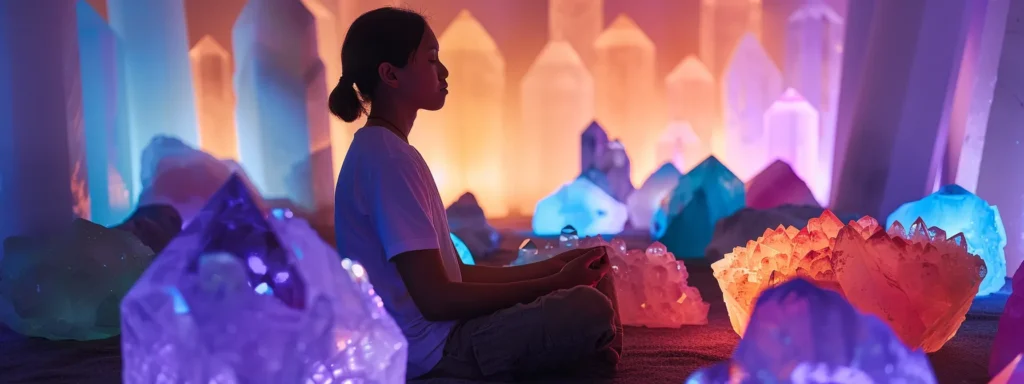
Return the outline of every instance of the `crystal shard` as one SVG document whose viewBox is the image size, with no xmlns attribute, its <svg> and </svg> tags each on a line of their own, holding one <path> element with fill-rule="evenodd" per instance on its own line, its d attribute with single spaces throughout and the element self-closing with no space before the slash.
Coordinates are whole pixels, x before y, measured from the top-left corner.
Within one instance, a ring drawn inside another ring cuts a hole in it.
<svg viewBox="0 0 1024 384">
<path fill-rule="evenodd" d="M 725 163 L 742 179 L 747 180 L 768 163 L 764 123 L 764 117 L 769 108 L 783 92 L 783 86 L 781 74 L 756 37 L 750 33 L 743 37 L 732 56 L 722 80 L 722 96 L 725 112 L 725 135 L 724 148 L 726 156 Z"/>
<path fill-rule="evenodd" d="M 730 60 L 730 55 L 746 33 L 753 33 L 758 38 L 762 29 L 762 6 L 760 1 L 734 0 L 705 0 L 701 2 L 699 29 L 699 37 L 700 57 L 710 70 L 712 74 L 719 76 Z"/>
<path fill-rule="evenodd" d="M 609 140 L 607 133 L 601 125 L 594 121 L 581 133 L 581 166 L 580 171 L 585 171 L 598 165 L 600 159 L 604 158 L 604 154 L 608 148 Z"/>
<path fill-rule="evenodd" d="M 1005 283 L 1006 271 L 1006 263 L 1004 251 L 1007 237 L 998 208 L 990 205 L 982 199 L 957 185 L 946 185 L 936 192 L 920 200 L 904 204 L 887 217 L 887 225 L 891 226 L 895 221 L 910 222 L 919 218 L 950 233 L 963 233 L 968 245 L 968 251 L 984 259 L 987 273 L 979 288 L 978 296 L 983 296 L 999 291 Z"/>
<path fill-rule="evenodd" d="M 821 217 L 809 220 L 805 228 L 781 227 L 766 230 L 762 236 L 735 250 L 711 266 L 724 294 L 726 305 L 734 330 L 743 336 L 756 297 L 766 289 L 797 277 L 808 279 L 816 284 L 839 292 L 860 311 L 878 316 L 885 320 L 908 346 L 931 352 L 938 350 L 957 332 L 985 274 L 984 262 L 978 257 L 969 253 L 962 233 L 949 236 L 941 229 L 927 226 L 920 218 L 907 230 L 897 221 L 885 232 L 873 218 L 866 216 L 845 226 L 827 209 Z"/>
<path fill-rule="evenodd" d="M 1024 324 L 1024 274 L 1017 274 L 1012 278 L 1012 292 L 1006 302 L 1003 313 L 999 319 L 997 331 L 993 340 L 988 373 L 994 375 L 1008 365 L 1017 356 L 1024 352 L 1024 329 L 1019 325 Z"/>
<path fill-rule="evenodd" d="M 185 228 L 143 275 L 122 302 L 124 381 L 130 384 L 168 380 L 176 382 L 210 382 L 292 383 L 358 380 L 377 383 L 404 383 L 407 344 L 399 329 L 381 305 L 361 265 L 340 258 L 332 248 L 319 239 L 307 223 L 299 219 L 265 219 L 240 178 L 232 177 L 213 197 L 196 220 Z"/>
<path fill-rule="evenodd" d="M 154 258 L 154 252 L 129 232 L 108 228 L 77 218 L 71 225 L 56 233 L 33 237 L 9 237 L 4 243 L 5 258 L 0 259 L 0 320 L 9 328 L 23 335 L 54 340 L 91 340 L 108 338 L 119 334 L 119 303 Z"/>
<path fill-rule="evenodd" d="M 924 353 L 908 348 L 886 324 L 875 316 L 860 313 L 838 293 L 819 288 L 803 279 L 796 279 L 765 291 L 759 298 L 747 333 L 734 352 L 730 361 L 699 370 L 689 377 L 686 384 L 708 384 L 749 383 L 754 377 L 759 382 L 788 383 L 896 383 L 933 384 L 937 382 L 927 357 Z"/>
<path fill-rule="evenodd" d="M 721 141 L 723 133 L 721 129 L 721 118 L 719 112 L 719 103 L 718 86 L 714 77 L 702 61 L 695 56 L 691 55 L 683 59 L 665 78 L 666 96 L 670 121 L 684 121 L 690 124 L 694 133 L 712 153 L 719 155 L 721 151 Z"/>
<path fill-rule="evenodd" d="M 453 244 L 463 264 L 468 265 L 475 265 L 475 259 L 471 250 L 467 246 L 455 233 L 451 233 L 450 236 Z"/>
<path fill-rule="evenodd" d="M 649 230 L 656 211 L 660 207 L 662 202 L 677 186 L 682 175 L 678 169 L 672 163 L 666 163 L 648 178 L 637 191 L 630 195 L 626 202 L 629 209 L 629 223 L 633 229 Z"/>
<path fill-rule="evenodd" d="M 625 242 L 613 240 L 610 249 L 610 257 L 615 278 L 616 295 L 619 302 L 619 313 L 623 325 L 656 328 L 674 328 L 684 325 L 706 325 L 709 304 L 703 301 L 699 291 L 695 288 L 687 285 L 688 273 L 682 261 L 678 261 L 661 243 L 655 242 L 645 250 L 625 250 Z"/>
<path fill-rule="evenodd" d="M 298 1 L 253 0 L 246 3 L 232 29 L 235 70 L 234 84 L 237 97 L 238 147 L 240 161 L 265 197 L 287 199 L 305 208 L 312 209 L 333 204 L 333 183 L 318 184 L 322 180 L 333 180 L 333 162 L 330 157 L 330 133 L 328 111 L 321 106 L 327 95 L 324 70 L 317 51 L 315 21 L 308 10 Z"/>
<path fill-rule="evenodd" d="M 684 121 L 677 121 L 669 124 L 660 137 L 655 152 L 655 160 L 658 164 L 671 163 L 679 170 L 690 170 L 711 154 L 708 142 L 704 140 L 695 133 L 692 125 Z"/>
<path fill-rule="evenodd" d="M 995 375 L 989 383 L 990 384 L 1007 384 L 1018 383 L 1024 381 L 1024 370 L 1019 365 L 1021 360 L 1024 355 L 1017 355 L 1009 364 Z"/>
<path fill-rule="evenodd" d="M 811 187 L 815 197 L 820 201 L 826 201 L 828 197 L 828 184 L 832 181 L 820 176 L 819 167 L 819 129 L 820 123 L 818 111 L 794 89 L 788 88 L 768 109 L 764 115 L 764 131 L 769 159 L 778 159 L 790 165 L 795 173 Z"/>
<path fill-rule="evenodd" d="M 819 206 L 818 202 L 808 186 L 794 171 L 790 165 L 780 160 L 776 160 L 746 183 L 746 206 L 757 209 L 768 209 L 787 204 L 798 205 Z"/>
<path fill-rule="evenodd" d="M 235 119 L 235 96 L 232 84 L 232 70 L 230 53 L 212 37 L 208 35 L 200 39 L 189 52 L 196 93 L 199 122 L 199 148 L 217 158 L 238 160 L 238 140 Z"/>
<path fill-rule="evenodd" d="M 550 0 L 548 4 L 548 24 L 551 42 L 564 41 L 570 44 L 587 66 L 592 66 L 596 59 L 594 43 L 602 31 L 604 23 L 604 13 L 603 0 Z"/>
<path fill-rule="evenodd" d="M 589 180 L 620 202 L 625 202 L 634 191 L 634 187 L 630 179 L 631 169 L 631 162 L 621 142 L 616 140 L 607 144 L 606 148 L 601 152 L 601 156 L 595 159 L 595 163 L 591 168 L 583 170 L 580 176 Z"/>
<path fill-rule="evenodd" d="M 524 75 L 521 85 L 522 124 L 518 130 L 506 132 L 519 139 L 512 144 L 522 148 L 533 148 L 528 155 L 517 154 L 516 165 L 510 169 L 517 181 L 512 187 L 518 196 L 514 199 L 522 212 L 529 212 L 533 206 L 543 195 L 577 174 L 576 164 L 581 149 L 574 144 L 579 138 L 580 131 L 590 123 L 594 116 L 594 85 L 592 76 L 572 45 L 566 41 L 549 41 Z M 584 1 L 588 5 L 594 2 Z"/>
<path fill-rule="evenodd" d="M 470 193 L 465 193 L 455 202 L 446 209 L 449 227 L 453 235 L 457 235 L 472 254 L 479 258 L 484 257 L 497 249 L 499 240 L 499 235 L 496 229 L 488 223 L 483 210 L 479 205 L 474 195 Z"/>
<path fill-rule="evenodd" d="M 561 231 L 559 237 L 559 242 L 560 248 L 567 249 L 574 249 L 578 247 L 579 243 L 579 238 L 578 233 L 575 228 L 571 225 L 566 225 Z"/>
<path fill-rule="evenodd" d="M 703 257 L 705 248 L 711 239 L 715 224 L 718 220 L 744 208 L 745 201 L 743 184 L 733 173 L 714 157 L 710 157 L 680 178 L 676 187 L 662 202 L 655 214 L 650 228 L 652 237 L 665 244 L 670 252 L 678 257 L 687 258 Z"/>
<path fill-rule="evenodd" d="M 571 225 L 583 236 L 592 236 L 604 234 L 618 234 L 623 230 L 628 218 L 628 210 L 626 205 L 616 200 L 606 192 L 586 178 L 581 177 L 563 186 L 554 193 L 544 198 L 537 205 L 532 220 L 532 227 L 535 234 L 540 235 L 558 235 L 566 225 Z"/>
<path fill-rule="evenodd" d="M 619 138 L 630 153 L 640 153 L 656 146 L 661 128 L 665 126 L 654 107 L 662 102 L 657 96 L 655 44 L 631 18 L 623 14 L 616 17 L 594 42 L 597 58 L 594 71 L 596 98 L 596 119 L 615 137 Z M 652 157 L 634 158 L 635 183 L 641 182 L 643 177 L 654 171 L 658 166 Z"/>
<path fill-rule="evenodd" d="M 123 48 L 124 60 L 125 89 L 127 93 L 132 143 L 131 148 L 132 164 L 140 164 L 143 148 L 156 136 L 174 136 L 192 147 L 199 144 L 195 95 L 192 85 L 193 78 L 189 61 L 187 27 L 184 0 L 166 0 L 154 2 L 141 2 L 133 0 L 107 0 L 109 24 L 120 39 Z M 133 191 L 141 190 L 141 180 L 135 178 Z"/>
</svg>

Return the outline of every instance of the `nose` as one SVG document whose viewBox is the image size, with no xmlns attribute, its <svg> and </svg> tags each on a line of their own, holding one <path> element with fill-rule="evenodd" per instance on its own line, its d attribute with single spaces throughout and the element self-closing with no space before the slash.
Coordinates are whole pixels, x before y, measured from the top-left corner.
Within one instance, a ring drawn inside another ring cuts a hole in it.
<svg viewBox="0 0 1024 384">
<path fill-rule="evenodd" d="M 439 62 L 438 71 L 438 75 L 440 80 L 445 80 L 449 75 L 449 71 L 447 67 L 442 63 Z"/>
</svg>

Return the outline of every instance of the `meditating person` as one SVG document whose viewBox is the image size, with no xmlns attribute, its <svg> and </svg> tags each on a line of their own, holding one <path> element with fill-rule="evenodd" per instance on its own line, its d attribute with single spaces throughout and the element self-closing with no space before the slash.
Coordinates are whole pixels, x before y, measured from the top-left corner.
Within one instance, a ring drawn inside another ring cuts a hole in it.
<svg viewBox="0 0 1024 384">
<path fill-rule="evenodd" d="M 339 254 L 362 263 L 384 306 L 402 330 L 408 342 L 407 378 L 443 377 L 469 379 L 514 380 L 547 375 L 612 375 L 621 355 L 621 335 L 606 251 L 603 247 L 569 251 L 543 262 L 517 267 L 487 267 L 462 264 L 451 241 L 445 210 L 429 166 L 407 140 L 419 110 L 439 110 L 446 100 L 448 69 L 438 60 L 439 42 L 423 16 L 412 11 L 384 7 L 359 16 L 349 29 L 341 51 L 343 74 L 329 98 L 330 112 L 347 122 L 354 122 L 368 110 L 366 124 L 356 132 L 339 175 L 336 193 L 336 231 Z"/>
</svg>

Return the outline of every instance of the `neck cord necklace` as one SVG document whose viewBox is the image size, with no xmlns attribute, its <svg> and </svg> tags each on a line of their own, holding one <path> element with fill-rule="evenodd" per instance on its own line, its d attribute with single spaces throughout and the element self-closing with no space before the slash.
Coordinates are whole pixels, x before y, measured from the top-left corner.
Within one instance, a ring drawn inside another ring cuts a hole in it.
<svg viewBox="0 0 1024 384">
<path fill-rule="evenodd" d="M 397 125 L 393 123 L 389 120 L 379 116 L 369 116 L 368 114 L 367 119 L 374 119 L 379 121 L 385 123 L 385 128 L 386 128 L 392 131 L 404 141 L 408 142 L 407 135 L 400 130 Z"/>
</svg>

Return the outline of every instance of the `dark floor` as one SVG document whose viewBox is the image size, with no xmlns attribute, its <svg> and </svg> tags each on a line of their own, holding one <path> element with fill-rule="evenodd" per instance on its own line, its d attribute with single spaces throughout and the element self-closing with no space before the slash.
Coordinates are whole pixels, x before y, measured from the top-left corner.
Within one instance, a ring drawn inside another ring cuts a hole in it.
<svg viewBox="0 0 1024 384">
<path fill-rule="evenodd" d="M 696 368 L 727 359 L 739 339 L 730 326 L 719 288 L 707 264 L 697 260 L 686 263 L 691 275 L 690 284 L 699 288 L 706 302 L 712 303 L 707 326 L 688 326 L 677 329 L 658 329 L 626 328 L 624 354 L 618 377 L 612 383 L 681 384 Z M 34 339 L 28 340 L 0 331 L 0 384 L 17 383 L 116 383 L 120 381 L 119 342 L 118 338 L 89 342 L 57 342 Z M 956 336 L 941 350 L 930 355 L 940 383 L 984 383 L 988 381 L 987 368 L 989 352 L 1006 295 L 996 295 L 976 302 Z M 642 238 L 630 241 L 632 247 L 643 243 Z M 510 239 L 506 244 L 519 244 L 516 240 Z M 505 252 L 503 259 L 512 256 Z M 429 383 L 442 383 L 435 380 Z"/>
</svg>

